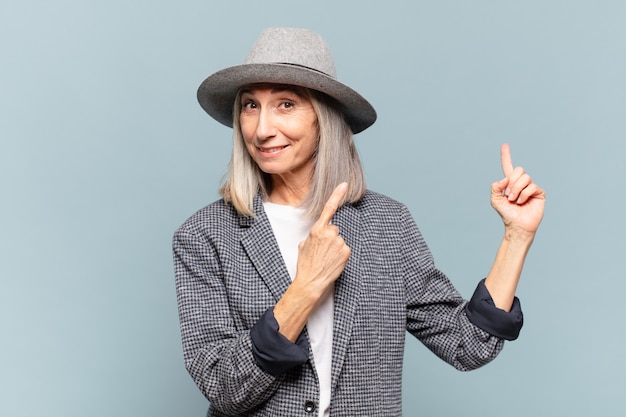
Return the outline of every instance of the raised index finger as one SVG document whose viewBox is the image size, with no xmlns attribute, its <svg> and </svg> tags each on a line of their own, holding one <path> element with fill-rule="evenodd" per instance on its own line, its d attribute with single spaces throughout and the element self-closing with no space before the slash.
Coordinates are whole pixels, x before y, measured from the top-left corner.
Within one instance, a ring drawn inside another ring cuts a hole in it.
<svg viewBox="0 0 626 417">
<path fill-rule="evenodd" d="M 509 177 L 513 170 L 513 166 L 510 151 L 510 146 L 506 143 L 501 146 L 501 158 L 502 170 L 505 176 L 505 177 Z"/>
<path fill-rule="evenodd" d="M 329 224 L 332 218 L 336 212 L 340 204 L 343 200 L 346 194 L 347 190 L 347 183 L 343 182 L 336 187 L 331 195 L 327 201 L 323 210 L 319 218 L 317 223 L 325 226 Z"/>
</svg>

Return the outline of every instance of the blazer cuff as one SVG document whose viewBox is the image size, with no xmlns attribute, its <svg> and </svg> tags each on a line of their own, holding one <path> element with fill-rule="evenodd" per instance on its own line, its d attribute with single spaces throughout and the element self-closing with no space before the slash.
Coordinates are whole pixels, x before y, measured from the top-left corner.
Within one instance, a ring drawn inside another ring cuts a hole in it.
<svg viewBox="0 0 626 417">
<path fill-rule="evenodd" d="M 523 325 L 523 315 L 519 299 L 515 296 L 510 313 L 496 307 L 490 294 L 484 284 L 485 278 L 479 282 L 479 283 L 471 299 L 466 307 L 466 314 L 468 318 L 473 324 L 492 335 L 505 340 L 514 340 L 518 337 Z"/>
<path fill-rule="evenodd" d="M 278 376 L 292 368 L 307 362 L 309 355 L 309 342 L 302 332 L 295 344 L 278 332 L 279 326 L 273 314 L 273 308 L 269 308 L 261 317 L 250 330 L 253 355 L 258 365 L 265 371 L 273 376 Z"/>
</svg>

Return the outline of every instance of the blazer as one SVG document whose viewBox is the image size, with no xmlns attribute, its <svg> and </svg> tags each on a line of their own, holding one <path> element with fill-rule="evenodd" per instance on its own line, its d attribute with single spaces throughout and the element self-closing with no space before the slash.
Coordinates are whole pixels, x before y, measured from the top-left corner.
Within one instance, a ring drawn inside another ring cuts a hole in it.
<svg viewBox="0 0 626 417">
<path fill-rule="evenodd" d="M 331 417 L 375 416 L 401 416 L 401 389 L 405 333 L 409 331 L 440 358 L 460 370 L 474 369 L 492 360 L 502 348 L 504 341 L 473 324 L 466 313 L 466 303 L 444 274 L 435 267 L 431 254 L 407 208 L 390 198 L 368 191 L 361 201 L 341 207 L 332 219 L 351 251 L 349 261 L 335 285 L 335 299 L 332 374 Z M 261 198 L 257 196 L 254 202 L 255 217 L 242 216 L 222 200 L 203 208 L 187 220 L 174 234 L 173 247 L 178 305 L 185 366 L 198 387 L 210 402 L 209 416 L 315 416 L 319 392 L 313 358 L 277 376 L 267 373 L 255 360 L 250 330 L 264 313 L 275 305 L 291 282 L 271 227 L 263 209 Z"/>
</svg>

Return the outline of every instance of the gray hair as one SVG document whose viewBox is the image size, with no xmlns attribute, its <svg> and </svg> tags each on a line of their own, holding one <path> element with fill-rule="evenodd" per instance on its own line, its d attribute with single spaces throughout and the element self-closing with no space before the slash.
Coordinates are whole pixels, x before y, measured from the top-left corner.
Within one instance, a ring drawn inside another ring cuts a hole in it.
<svg viewBox="0 0 626 417">
<path fill-rule="evenodd" d="M 316 114 L 319 131 L 318 143 L 314 157 L 314 170 L 309 191 L 301 206 L 306 209 L 307 216 L 316 219 L 321 213 L 326 203 L 336 186 L 342 182 L 348 182 L 348 189 L 343 204 L 356 202 L 364 196 L 366 190 L 365 177 L 350 127 L 347 123 L 338 103 L 328 95 L 306 88 L 294 87 L 295 91 L 310 100 Z M 220 191 L 225 201 L 232 204 L 240 214 L 254 217 L 253 204 L 254 198 L 258 193 L 266 200 L 272 189 L 271 177 L 260 169 L 247 150 L 240 127 L 241 88 L 234 102 L 233 117 L 233 149 L 229 168 Z"/>
</svg>

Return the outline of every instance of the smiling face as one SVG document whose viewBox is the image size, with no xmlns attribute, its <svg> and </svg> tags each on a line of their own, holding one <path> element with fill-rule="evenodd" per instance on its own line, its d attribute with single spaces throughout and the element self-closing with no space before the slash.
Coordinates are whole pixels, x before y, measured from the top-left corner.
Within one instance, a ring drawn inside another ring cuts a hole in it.
<svg viewBox="0 0 626 417">
<path fill-rule="evenodd" d="M 316 113 L 311 102 L 300 88 L 291 86 L 273 85 L 256 85 L 243 89 L 241 97 L 240 127 L 248 152 L 263 172 L 271 175 L 274 185 L 279 181 L 299 187 L 310 182 L 314 166 L 314 157 L 317 146 L 319 132 Z"/>
</svg>

